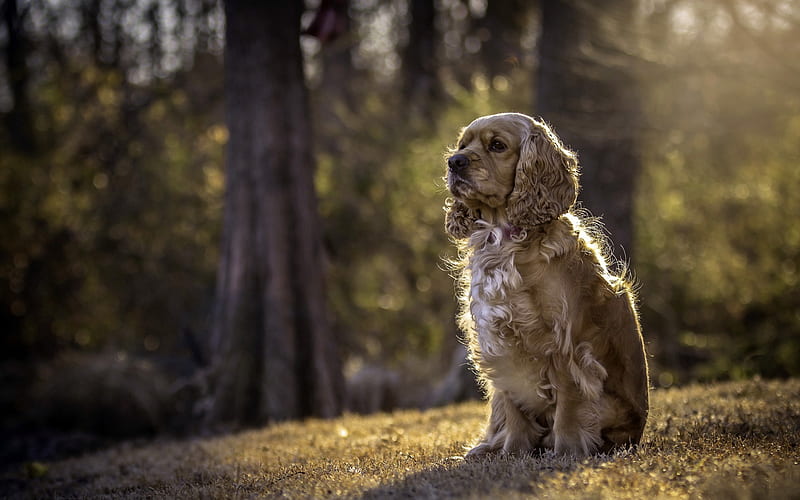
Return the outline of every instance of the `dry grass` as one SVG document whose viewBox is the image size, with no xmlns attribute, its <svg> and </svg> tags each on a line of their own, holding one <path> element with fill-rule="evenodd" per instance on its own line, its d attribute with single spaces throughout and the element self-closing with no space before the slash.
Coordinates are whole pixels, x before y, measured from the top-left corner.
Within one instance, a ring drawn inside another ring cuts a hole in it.
<svg viewBox="0 0 800 500">
<path fill-rule="evenodd" d="M 753 381 L 655 391 L 650 422 L 640 449 L 599 456 L 577 462 L 550 455 L 530 457 L 499 457 L 482 462 L 466 463 L 458 457 L 479 434 L 486 412 L 484 404 L 468 403 L 425 412 L 409 411 L 369 416 L 346 416 L 336 420 L 287 423 L 228 436 L 177 442 L 158 442 L 139 446 L 128 444 L 80 458 L 51 463 L 32 463 L 0 479 L 0 496 L 27 498 L 134 498 L 149 497 L 192 498 L 323 498 L 327 497 L 496 498 L 800 498 L 800 380 L 779 382 Z"/>
</svg>

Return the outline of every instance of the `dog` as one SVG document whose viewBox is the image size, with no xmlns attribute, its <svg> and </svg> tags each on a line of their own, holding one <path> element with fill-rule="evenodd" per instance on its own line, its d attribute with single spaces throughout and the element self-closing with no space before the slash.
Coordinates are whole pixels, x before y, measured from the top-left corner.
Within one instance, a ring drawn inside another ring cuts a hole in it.
<svg viewBox="0 0 800 500">
<path fill-rule="evenodd" d="M 503 113 L 478 118 L 462 130 L 455 149 L 448 152 L 446 182 L 452 197 L 447 199 L 445 223 L 447 233 L 460 246 L 460 259 L 456 267 L 460 306 L 458 322 L 469 348 L 469 357 L 490 402 L 491 414 L 482 440 L 466 454 L 468 459 L 494 453 L 527 453 L 552 449 L 558 454 L 580 457 L 640 443 L 649 410 L 648 370 L 633 288 L 625 271 L 615 273 L 610 268 L 600 224 L 575 207 L 579 188 L 577 155 L 565 147 L 547 123 L 519 113 Z"/>
</svg>

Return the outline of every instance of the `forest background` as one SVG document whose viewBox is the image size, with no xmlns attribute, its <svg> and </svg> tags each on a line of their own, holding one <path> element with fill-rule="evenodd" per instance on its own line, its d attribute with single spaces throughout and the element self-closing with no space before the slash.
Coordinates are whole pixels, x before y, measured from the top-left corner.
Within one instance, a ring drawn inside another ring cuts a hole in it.
<svg viewBox="0 0 800 500">
<path fill-rule="evenodd" d="M 596 119 L 606 102 L 626 102 L 625 113 L 601 131 L 589 121 L 561 122 L 536 98 L 561 81 L 543 72 L 544 1 L 309 1 L 300 23 L 308 29 L 301 42 L 313 133 L 304 147 L 313 150 L 330 327 L 352 394 L 370 394 L 368 402 L 349 399 L 350 409 L 369 411 L 447 402 L 447 371 L 459 365 L 453 284 L 443 262 L 456 253 L 443 231 L 444 154 L 461 128 L 478 115 L 509 110 L 544 116 L 573 147 L 581 136 L 625 148 L 634 158 L 603 194 L 609 199 L 631 199 L 621 213 L 587 207 L 606 219 L 613 240 L 626 242 L 614 252 L 632 265 L 639 286 L 640 308 L 654 386 L 668 387 L 692 381 L 797 376 L 800 371 L 800 195 L 800 5 L 778 0 L 636 0 L 609 2 L 558 1 L 592 22 L 575 28 L 577 57 L 558 61 L 566 72 L 619 75 L 615 96 L 576 96 L 575 106 Z M 0 279 L 0 381 L 4 436 L 56 428 L 119 436 L 190 430 L 202 417 L 207 394 L 203 376 L 214 354 L 209 342 L 222 235 L 225 192 L 225 147 L 229 140 L 224 110 L 224 9 L 212 0 L 81 0 L 76 2 L 3 0 L 0 42 L 4 59 L 0 71 Z M 333 12 L 334 28 L 311 28 L 326 8 Z M 629 219 L 630 234 L 613 218 Z M 3 459 L 24 452 L 9 446 Z M 584 193 L 591 191 L 584 162 Z"/>
</svg>

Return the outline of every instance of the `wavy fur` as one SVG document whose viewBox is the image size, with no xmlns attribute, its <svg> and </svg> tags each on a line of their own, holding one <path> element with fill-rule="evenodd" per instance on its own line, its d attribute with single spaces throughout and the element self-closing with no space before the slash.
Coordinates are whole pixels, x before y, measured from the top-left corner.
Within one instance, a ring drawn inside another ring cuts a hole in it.
<svg viewBox="0 0 800 500">
<path fill-rule="evenodd" d="M 609 270 L 598 223 L 574 207 L 578 190 L 578 165 L 576 155 L 566 148 L 547 125 L 521 114 L 500 114 L 477 119 L 462 132 L 456 152 L 468 159 L 468 167 L 449 170 L 446 182 L 455 199 L 446 206 L 446 230 L 459 244 L 462 258 L 457 273 L 460 307 L 458 322 L 469 347 L 470 357 L 491 404 L 491 416 L 484 437 L 467 456 L 496 452 L 523 452 L 550 448 L 562 454 L 580 455 L 640 442 L 649 407 L 647 367 L 632 288 L 624 276 Z"/>
</svg>

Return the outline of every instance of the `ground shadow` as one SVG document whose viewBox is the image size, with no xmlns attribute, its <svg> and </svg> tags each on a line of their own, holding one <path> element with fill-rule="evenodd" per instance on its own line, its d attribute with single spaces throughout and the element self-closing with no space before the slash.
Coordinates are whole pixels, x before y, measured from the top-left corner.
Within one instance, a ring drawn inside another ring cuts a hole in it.
<svg viewBox="0 0 800 500">
<path fill-rule="evenodd" d="M 602 463 L 617 459 L 618 453 L 610 455 L 599 455 L 583 460 L 579 460 L 556 456 L 552 451 L 541 454 L 517 456 L 494 456 L 483 459 L 466 461 L 459 457 L 453 457 L 442 460 L 423 470 L 366 491 L 360 498 L 367 499 L 388 498 L 437 498 L 457 496 L 493 496 L 504 492 L 524 494 L 535 494 L 538 484 L 563 472 L 568 472 L 580 466 L 598 466 Z"/>
</svg>

